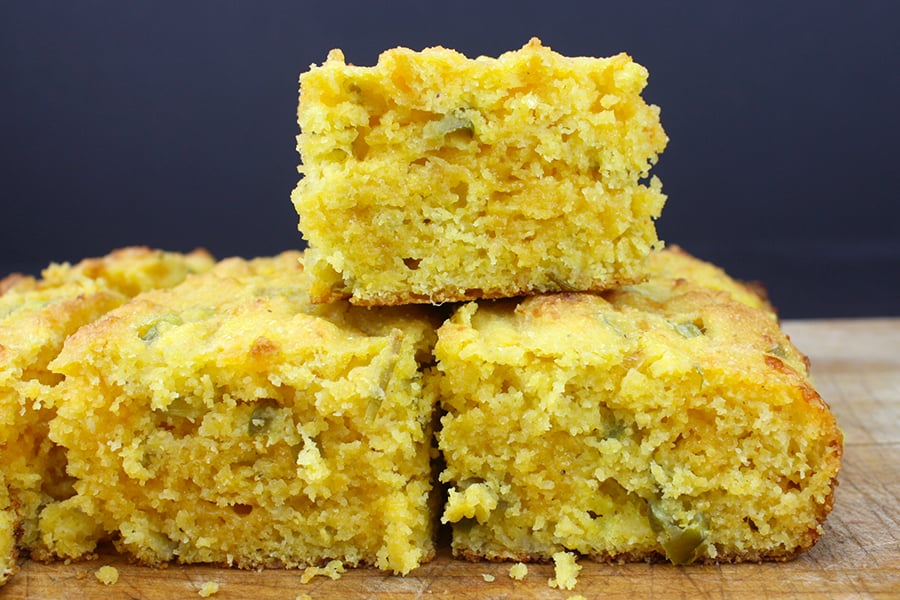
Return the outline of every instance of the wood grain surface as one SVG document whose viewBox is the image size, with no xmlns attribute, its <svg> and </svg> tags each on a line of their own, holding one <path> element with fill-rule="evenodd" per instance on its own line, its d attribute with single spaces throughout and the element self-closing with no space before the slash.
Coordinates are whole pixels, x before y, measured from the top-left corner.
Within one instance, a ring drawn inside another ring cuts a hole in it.
<svg viewBox="0 0 900 600">
<path fill-rule="evenodd" d="M 813 549 L 790 563 L 674 567 L 660 564 L 601 565 L 582 560 L 583 569 L 573 592 L 549 588 L 552 566 L 531 564 L 525 580 L 515 581 L 508 576 L 510 564 L 470 563 L 452 560 L 446 552 L 404 578 L 369 569 L 350 570 L 335 581 L 321 576 L 301 584 L 302 571 L 271 570 L 252 572 L 200 566 L 172 566 L 162 570 L 133 566 L 117 557 L 103 556 L 91 562 L 46 565 L 25 560 L 19 573 L 0 592 L 1 598 L 96 598 L 166 600 L 197 597 L 205 582 L 216 582 L 219 587 L 213 599 L 256 598 L 364 598 L 391 600 L 418 598 L 566 598 L 580 594 L 587 598 L 621 599 L 640 598 L 900 598 L 900 319 L 788 322 L 783 325 L 798 347 L 811 357 L 816 387 L 832 408 L 845 434 L 844 462 L 834 508 L 825 526 L 825 533 Z M 93 573 L 104 564 L 118 568 L 119 582 L 108 587 L 100 583 Z"/>
</svg>

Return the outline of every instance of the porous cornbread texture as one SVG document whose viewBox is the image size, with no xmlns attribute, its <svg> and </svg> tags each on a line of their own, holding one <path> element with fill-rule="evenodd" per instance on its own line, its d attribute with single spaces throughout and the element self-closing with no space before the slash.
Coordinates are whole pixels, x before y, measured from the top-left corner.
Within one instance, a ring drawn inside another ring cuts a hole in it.
<svg viewBox="0 0 900 600">
<path fill-rule="evenodd" d="M 339 49 L 300 77 L 298 148 L 303 176 L 292 196 L 308 246 L 313 301 L 326 301 L 348 296 L 354 304 L 374 305 L 506 297 L 541 291 L 599 290 L 641 279 L 643 259 L 658 241 L 654 223 L 665 201 L 660 182 L 648 172 L 667 142 L 656 107 L 647 104 L 640 96 L 649 72 L 623 53 L 609 58 L 564 57 L 533 39 L 524 48 L 493 58 L 468 59 L 460 53 L 440 47 L 416 52 L 401 47 L 384 52 L 375 67 L 347 66 Z"/>
<path fill-rule="evenodd" d="M 812 546 L 830 509 L 842 452 L 842 437 L 828 408 L 809 382 L 806 361 L 780 330 L 774 314 L 748 296 L 737 302 L 731 294 L 749 290 L 684 253 L 663 251 L 649 260 L 650 280 L 600 295 L 568 293 L 463 305 L 439 331 L 434 378 L 445 414 L 437 439 L 447 465 L 440 479 L 451 486 L 442 519 L 453 524 L 453 549 L 457 557 L 545 561 L 558 551 L 573 551 L 601 560 L 641 560 L 664 556 L 675 563 L 787 559 Z"/>
<path fill-rule="evenodd" d="M 300 253 L 290 252 L 250 262 L 232 258 L 175 289 L 146 293 L 72 336 L 51 368 L 67 378 L 56 390 L 57 415 L 51 425 L 51 438 L 67 449 L 76 495 L 55 506 L 40 524 L 44 542 L 60 557 L 75 557 L 91 552 L 99 539 L 111 535 L 118 548 L 146 564 L 211 562 L 246 567 L 309 565 L 335 560 L 406 573 L 433 555 L 434 503 L 431 474 L 433 402 L 422 393 L 420 362 L 429 362 L 436 331 L 431 308 L 359 309 L 345 303 L 311 305 Z"/>
<path fill-rule="evenodd" d="M 18 554 L 16 544 L 19 519 L 17 512 L 10 499 L 4 473 L 0 470 L 0 587 L 17 571 L 17 558 Z"/>
<path fill-rule="evenodd" d="M 45 269 L 40 278 L 17 275 L 6 277 L 0 285 L 3 294 L 0 298 L 0 469 L 5 475 L 12 502 L 17 505 L 22 527 L 21 546 L 38 556 L 42 553 L 37 534 L 37 521 L 43 506 L 72 495 L 71 481 L 65 472 L 65 452 L 47 438 L 48 424 L 55 412 L 47 402 L 48 393 L 62 377 L 49 371 L 47 365 L 58 354 L 66 338 L 80 327 L 96 319 L 141 291 L 182 282 L 189 274 L 211 268 L 213 260 L 205 250 L 184 254 L 135 247 L 118 250 L 104 257 L 87 259 L 77 264 L 54 264 Z"/>
</svg>

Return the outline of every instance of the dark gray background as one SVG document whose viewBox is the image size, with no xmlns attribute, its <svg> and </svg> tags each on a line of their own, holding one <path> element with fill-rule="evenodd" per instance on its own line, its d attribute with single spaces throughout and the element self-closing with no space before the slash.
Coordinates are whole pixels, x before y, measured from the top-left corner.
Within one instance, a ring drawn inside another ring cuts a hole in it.
<svg viewBox="0 0 900 600">
<path fill-rule="evenodd" d="M 896 165 L 900 95 L 900 3 L 894 2 L 546 2 L 501 3 L 481 2 L 61 2 L 4 2 L 0 11 L 0 129 L 2 133 L 0 270 L 35 272 L 50 261 L 75 260 L 134 243 L 183 251 L 201 245 L 218 256 L 270 254 L 302 244 L 289 194 L 296 181 L 295 118 L 297 75 L 338 46 L 352 63 L 371 66 L 386 47 L 444 45 L 474 56 L 518 48 L 534 34 L 562 54 L 604 56 L 626 50 L 651 72 L 646 98 L 662 107 L 662 122 L 671 140 L 655 171 L 670 199 L 658 224 L 660 236 L 726 268 L 734 276 L 765 281 L 783 317 L 900 316 L 900 170 Z"/>
</svg>

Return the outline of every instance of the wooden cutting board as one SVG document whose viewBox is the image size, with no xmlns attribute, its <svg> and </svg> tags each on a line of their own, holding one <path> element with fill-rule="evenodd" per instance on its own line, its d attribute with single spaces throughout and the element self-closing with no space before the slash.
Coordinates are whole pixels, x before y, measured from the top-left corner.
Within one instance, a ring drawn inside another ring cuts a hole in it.
<svg viewBox="0 0 900 600">
<path fill-rule="evenodd" d="M 786 597 L 831 598 L 900 598 L 900 319 L 813 321 L 785 322 L 784 327 L 799 348 L 811 357 L 816 387 L 831 406 L 845 434 L 844 462 L 834 510 L 826 522 L 824 535 L 813 549 L 790 563 L 679 567 L 657 564 L 602 565 L 585 561 L 575 590 L 568 592 L 549 588 L 552 566 L 531 564 L 525 580 L 515 581 L 508 576 L 509 564 L 469 563 L 452 560 L 445 550 L 434 561 L 403 578 L 368 569 L 350 570 L 336 581 L 320 576 L 303 585 L 300 571 L 271 570 L 251 572 L 200 566 L 172 566 L 163 570 L 133 566 L 116 557 L 104 556 L 89 562 L 45 565 L 26 560 L 18 573 L 0 592 L 1 598 L 134 598 L 161 600 L 196 598 L 207 581 L 219 584 L 214 600 L 238 598 L 298 598 L 306 594 L 313 598 L 372 598 L 384 600 L 423 598 L 567 598 L 578 593 L 588 598 L 782 598 Z M 98 582 L 93 573 L 104 564 L 118 568 L 119 582 L 108 587 Z"/>
</svg>

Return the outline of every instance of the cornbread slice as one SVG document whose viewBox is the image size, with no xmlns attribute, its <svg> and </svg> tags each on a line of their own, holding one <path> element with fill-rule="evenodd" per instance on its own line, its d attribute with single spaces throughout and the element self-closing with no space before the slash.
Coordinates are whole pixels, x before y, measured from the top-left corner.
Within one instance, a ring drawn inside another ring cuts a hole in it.
<svg viewBox="0 0 900 600">
<path fill-rule="evenodd" d="M 453 524 L 453 554 L 469 558 L 546 560 L 559 551 L 572 551 L 601 560 L 641 560 L 664 557 L 675 563 L 788 559 L 813 545 L 831 508 L 842 452 L 842 436 L 826 404 L 810 384 L 806 360 L 779 329 L 777 320 L 764 301 L 744 294 L 750 290 L 683 252 L 664 251 L 650 258 L 648 282 L 598 295 L 568 293 L 463 305 L 440 329 L 435 352 L 438 364 L 431 376 L 445 412 L 437 439 L 447 465 L 440 479 L 450 486 L 442 520 Z"/>
<path fill-rule="evenodd" d="M 59 557 L 72 558 L 91 552 L 99 539 L 111 534 L 118 548 L 144 563 L 217 563 L 247 567 L 320 565 L 332 560 L 406 573 L 432 556 L 435 506 L 431 470 L 434 402 L 423 394 L 419 364 L 430 360 L 436 325 L 432 308 L 362 309 L 343 303 L 315 306 L 309 301 L 307 276 L 295 251 L 250 262 L 232 258 L 175 288 L 146 293 L 73 335 L 51 367 L 66 379 L 54 390 L 58 414 L 51 424 L 51 438 L 68 450 L 68 471 L 75 479 L 76 495 L 50 508 L 41 522 L 42 539 Z"/>
<path fill-rule="evenodd" d="M 640 95 L 649 73 L 624 53 L 608 58 L 564 57 L 534 39 L 522 48 L 495 58 L 468 59 L 456 51 L 438 47 L 416 52 L 401 47 L 384 52 L 375 67 L 347 66 L 340 50 L 332 50 L 325 63 L 301 75 L 298 113 L 302 178 L 292 196 L 299 218 L 299 227 L 309 245 L 307 265 L 313 278 L 311 296 L 316 303 L 347 297 L 357 305 L 381 305 L 506 297 L 545 291 L 600 290 L 642 279 L 642 262 L 658 241 L 654 223 L 666 201 L 659 180 L 647 176 L 667 141 L 656 106 L 648 105 Z"/>
<path fill-rule="evenodd" d="M 80 327 L 98 318 L 143 289 L 174 284 L 185 279 L 190 273 L 210 268 L 214 260 L 204 251 L 180 254 L 135 247 L 118 250 L 102 258 L 87 259 L 75 265 L 55 264 L 45 269 L 41 278 L 17 275 L 6 277 L 0 287 L 4 292 L 0 297 L 0 469 L 5 475 L 12 502 L 16 505 L 23 530 L 19 545 L 39 556 L 42 551 L 38 542 L 37 521 L 43 506 L 72 494 L 71 481 L 65 472 L 65 452 L 47 438 L 48 424 L 55 411 L 47 403 L 47 395 L 61 377 L 47 370 L 47 365 L 59 352 L 65 339 Z"/>
</svg>

